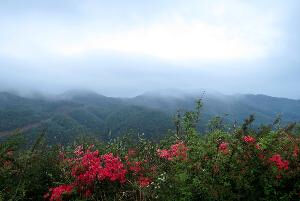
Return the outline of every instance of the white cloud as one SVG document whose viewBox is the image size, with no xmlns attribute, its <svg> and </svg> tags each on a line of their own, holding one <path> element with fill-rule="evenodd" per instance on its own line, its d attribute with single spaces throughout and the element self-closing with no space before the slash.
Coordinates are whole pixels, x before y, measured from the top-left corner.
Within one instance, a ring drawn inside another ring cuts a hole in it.
<svg viewBox="0 0 300 201">
<path fill-rule="evenodd" d="M 67 56 L 73 56 L 99 50 L 110 50 L 125 53 L 139 55 L 137 54 L 147 55 L 169 60 L 173 60 L 222 59 L 251 59 L 261 57 L 267 55 L 267 47 L 258 41 L 253 42 L 241 35 L 237 35 L 235 30 L 230 30 L 222 26 L 215 26 L 199 22 L 195 22 L 191 23 L 156 24 L 143 28 L 138 28 L 117 33 L 102 34 L 85 37 L 80 41 L 73 43 L 56 44 L 53 48 L 53 50 Z"/>
<path fill-rule="evenodd" d="M 4 26 L 7 40 L 3 41 L 0 47 L 0 54 L 15 58 L 21 58 L 34 59 L 46 56 L 78 57 L 86 54 L 107 51 L 114 51 L 120 53 L 135 55 L 143 55 L 172 61 L 201 60 L 243 60 L 248 59 L 253 60 L 268 56 L 274 47 L 274 44 L 280 39 L 280 32 L 274 25 L 274 16 L 271 12 L 259 10 L 259 13 L 253 6 L 243 3 L 235 1 L 218 1 L 218 3 L 208 3 L 209 5 L 202 16 L 187 17 L 183 14 L 174 14 L 170 16 L 163 14 L 160 21 L 153 21 L 149 23 L 125 27 L 120 24 L 115 24 L 118 28 L 110 30 L 103 28 L 101 23 L 97 24 L 97 19 L 93 22 L 83 20 L 84 23 L 72 25 L 68 25 L 67 21 L 63 22 L 53 21 L 49 18 L 33 19 L 27 19 L 17 23 L 11 22 L 15 27 Z"/>
</svg>

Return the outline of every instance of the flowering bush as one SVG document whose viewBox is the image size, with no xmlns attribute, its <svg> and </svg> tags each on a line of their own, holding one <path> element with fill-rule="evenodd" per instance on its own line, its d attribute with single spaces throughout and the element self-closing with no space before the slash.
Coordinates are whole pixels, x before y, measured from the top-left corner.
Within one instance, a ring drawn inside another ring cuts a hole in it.
<svg viewBox="0 0 300 201">
<path fill-rule="evenodd" d="M 300 160 L 299 156 L 300 136 L 285 131 L 279 130 L 270 131 L 263 134 L 252 132 L 244 133 L 239 130 L 228 132 L 220 130 L 214 130 L 203 137 L 191 129 L 188 134 L 180 137 L 173 135 L 161 141 L 156 143 L 140 138 L 134 142 L 130 141 L 126 138 L 106 143 L 101 143 L 95 140 L 91 143 L 82 142 L 75 146 L 67 146 L 47 147 L 26 151 L 20 151 L 15 147 L 4 145 L 0 153 L 0 200 L 47 200 L 51 201 L 80 200 L 137 200 L 141 201 L 152 200 L 244 200 L 300 200 Z"/>
<path fill-rule="evenodd" d="M 62 201 L 62 194 L 71 194 L 72 190 L 76 190 L 79 196 L 87 198 L 91 196 L 95 189 L 96 183 L 102 182 L 106 180 L 112 182 L 118 182 L 122 184 L 126 182 L 126 175 L 127 171 L 124 164 L 122 162 L 119 157 L 115 156 L 111 153 L 100 155 L 98 150 L 92 151 L 89 149 L 83 152 L 83 147 L 82 145 L 75 148 L 74 153 L 75 157 L 71 158 L 68 158 L 63 161 L 66 165 L 70 167 L 70 172 L 71 178 L 73 182 L 67 185 L 63 184 L 53 189 L 53 191 L 50 187 L 50 193 L 52 193 L 50 199 L 52 201 Z"/>
</svg>

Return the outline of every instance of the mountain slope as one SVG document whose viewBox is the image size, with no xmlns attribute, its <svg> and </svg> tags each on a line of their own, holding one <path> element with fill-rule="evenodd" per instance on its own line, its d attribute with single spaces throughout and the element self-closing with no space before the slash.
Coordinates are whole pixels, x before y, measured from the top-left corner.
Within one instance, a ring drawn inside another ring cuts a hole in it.
<svg viewBox="0 0 300 201">
<path fill-rule="evenodd" d="M 266 123 L 270 123 L 275 119 L 277 115 L 281 115 L 283 122 L 300 122 L 300 101 L 284 98 L 279 98 L 262 95 L 253 95 L 249 94 L 245 95 L 225 95 L 217 93 L 190 93 L 178 94 L 171 96 L 165 96 L 161 93 L 157 94 L 146 94 L 138 96 L 128 101 L 132 104 L 161 110 L 167 113 L 174 114 L 179 109 L 186 110 L 190 110 L 194 108 L 195 101 L 197 98 L 201 98 L 204 106 L 202 112 L 202 118 L 206 123 L 211 117 L 218 116 L 226 116 L 225 119 L 228 122 L 232 122 L 236 121 L 241 122 L 250 114 L 254 114 L 256 118 L 256 124 Z"/>
<path fill-rule="evenodd" d="M 132 106 L 124 103 L 121 99 L 105 97 L 94 93 L 73 94 L 66 97 L 66 93 L 55 100 L 28 98 L 20 97 L 12 94 L 4 93 L 0 93 L 0 136 L 4 137 L 13 133 L 15 129 L 19 128 L 27 136 L 31 139 L 42 131 L 46 131 L 48 140 L 53 143 L 61 142 L 65 143 L 81 135 L 89 134 L 107 141 L 111 136 L 115 137 L 130 131 L 144 133 L 147 137 L 152 138 L 167 131 L 172 125 L 171 118 L 166 114 L 161 111 L 138 106 Z"/>
<path fill-rule="evenodd" d="M 193 109 L 197 98 L 202 98 L 204 106 L 202 112 L 200 128 L 204 129 L 212 117 L 219 116 L 224 116 L 225 122 L 230 123 L 236 122 L 241 122 L 252 113 L 256 118 L 256 125 L 272 123 L 278 114 L 282 115 L 283 123 L 288 122 L 300 122 L 300 101 L 283 98 L 278 98 L 262 95 L 224 95 L 216 93 L 189 93 L 173 91 L 170 93 L 148 93 L 132 98 L 115 98 L 107 97 L 91 92 L 73 92 L 65 93 L 52 99 L 46 98 L 26 98 L 4 92 L 0 94 L 0 138 L 12 134 L 17 128 L 31 139 L 42 131 L 46 131 L 48 139 L 51 143 L 63 143 L 68 142 L 76 137 L 89 134 L 105 140 L 130 132 L 143 133 L 149 138 L 156 138 L 167 132 L 167 130 L 173 128 L 172 117 L 178 109 L 184 111 Z"/>
</svg>

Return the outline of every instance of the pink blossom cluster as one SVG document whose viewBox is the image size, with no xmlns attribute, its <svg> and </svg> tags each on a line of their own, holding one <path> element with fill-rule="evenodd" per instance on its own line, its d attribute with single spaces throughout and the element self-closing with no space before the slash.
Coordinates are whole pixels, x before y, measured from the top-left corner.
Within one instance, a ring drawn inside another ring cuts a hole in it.
<svg viewBox="0 0 300 201">
<path fill-rule="evenodd" d="M 125 160 L 127 161 L 128 170 L 133 173 L 134 176 L 137 176 L 137 183 L 138 183 L 140 187 L 144 188 L 149 186 L 151 182 L 151 179 L 145 175 L 146 172 L 150 172 L 142 166 L 149 161 L 145 160 L 141 161 L 136 161 L 136 159 L 134 158 L 136 155 L 136 150 L 132 149 L 129 149 L 128 151 L 128 155 L 125 156 Z"/>
<path fill-rule="evenodd" d="M 257 140 L 253 137 L 248 135 L 249 136 L 244 136 L 243 139 L 244 142 L 249 143 L 253 143 Z"/>
<path fill-rule="evenodd" d="M 67 195 L 72 193 L 74 186 L 72 185 L 61 185 L 59 186 L 54 188 L 50 188 L 51 196 L 50 195 L 48 192 L 44 197 L 45 199 L 49 198 L 50 201 L 62 201 L 62 199 L 63 195 Z"/>
<path fill-rule="evenodd" d="M 63 193 L 71 193 L 72 189 L 76 188 L 77 191 L 81 193 L 87 197 L 92 194 L 94 185 L 96 181 L 100 182 L 106 180 L 113 182 L 117 182 L 122 183 L 126 182 L 126 175 L 127 171 L 124 165 L 121 161 L 120 158 L 115 156 L 111 153 L 100 155 L 98 151 L 92 151 L 88 149 L 84 152 L 82 147 L 80 146 L 74 150 L 75 158 L 67 160 L 71 166 L 71 175 L 75 181 L 69 185 L 62 185 L 57 187 L 50 190 L 51 194 L 50 201 L 61 201 Z"/>
<path fill-rule="evenodd" d="M 279 154 L 274 154 L 270 159 L 269 157 L 269 161 L 275 164 L 279 170 L 288 170 L 289 166 L 289 161 L 285 160 L 283 160 Z"/>
<path fill-rule="evenodd" d="M 182 142 L 180 141 L 173 145 L 171 145 L 170 149 L 159 149 L 158 148 L 157 153 L 160 158 L 163 158 L 169 160 L 179 159 L 182 160 L 187 160 L 187 153 L 188 149 L 186 145 Z"/>
<path fill-rule="evenodd" d="M 224 154 L 228 154 L 229 152 L 229 147 L 228 149 L 229 143 L 227 142 L 223 142 L 219 144 L 218 150 Z"/>
<path fill-rule="evenodd" d="M 140 186 L 141 187 L 145 187 L 149 186 L 151 182 L 150 178 L 141 176 L 141 178 L 140 176 L 138 182 Z"/>
<path fill-rule="evenodd" d="M 127 171 L 124 167 L 124 165 L 121 161 L 119 157 L 115 157 L 112 153 L 105 154 L 100 156 L 98 151 L 93 151 L 87 150 L 85 154 L 82 156 L 81 160 L 77 161 L 73 167 L 71 173 L 75 180 L 75 185 L 82 187 L 92 185 L 96 181 L 102 181 L 104 180 L 117 181 L 123 184 L 126 180 L 126 175 Z"/>
</svg>

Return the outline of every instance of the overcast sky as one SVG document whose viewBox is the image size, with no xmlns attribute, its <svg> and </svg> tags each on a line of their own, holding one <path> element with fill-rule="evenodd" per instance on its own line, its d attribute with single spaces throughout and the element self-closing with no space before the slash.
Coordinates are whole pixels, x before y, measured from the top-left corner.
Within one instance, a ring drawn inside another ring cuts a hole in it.
<svg viewBox="0 0 300 201">
<path fill-rule="evenodd" d="M 87 89 L 111 96 L 132 96 L 143 92 L 169 88 L 190 89 L 212 89 L 226 94 L 239 93 L 261 93 L 269 95 L 300 99 L 300 0 L 157 0 L 42 0 L 0 0 L 0 90 L 41 91 L 45 93 L 59 93 L 71 89 Z"/>
</svg>

